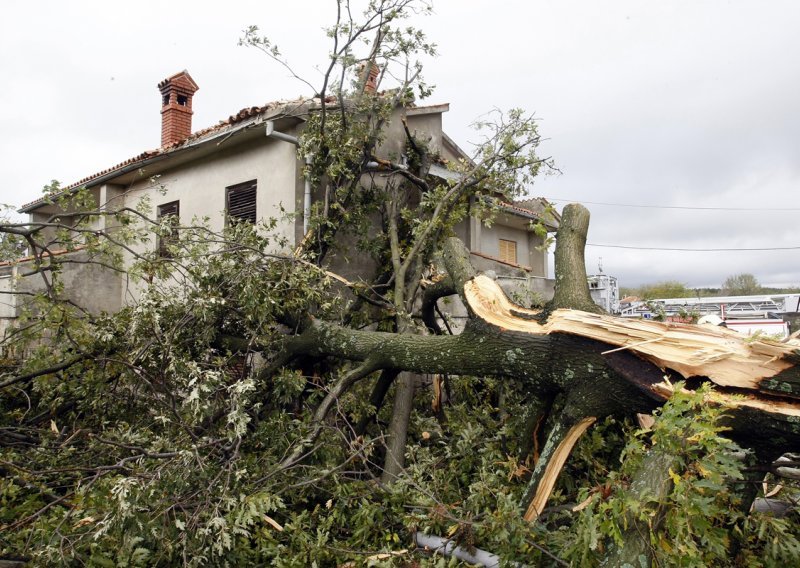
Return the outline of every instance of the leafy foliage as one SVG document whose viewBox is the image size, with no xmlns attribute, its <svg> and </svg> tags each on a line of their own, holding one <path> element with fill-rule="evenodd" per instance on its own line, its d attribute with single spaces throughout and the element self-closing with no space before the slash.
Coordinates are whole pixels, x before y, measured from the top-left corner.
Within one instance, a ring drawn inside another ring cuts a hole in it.
<svg viewBox="0 0 800 568">
<path fill-rule="evenodd" d="M 742 450 L 724 435 L 725 409 L 705 403 L 709 387 L 703 386 L 695 392 L 683 390 L 679 384 L 673 397 L 658 411 L 652 430 L 639 430 L 630 439 L 622 454 L 620 469 L 609 477 L 610 494 L 605 498 L 594 497 L 576 524 L 573 540 L 566 545 L 564 555 L 581 565 L 596 565 L 606 547 L 623 547 L 627 533 L 648 530 L 651 550 L 658 564 L 685 566 L 725 566 L 754 565 L 783 566 L 800 562 L 800 535 L 796 521 L 755 513 L 748 516 L 742 507 Z M 580 499 L 592 499 L 589 490 L 582 489 Z M 739 556 L 730 555 L 735 548 Z"/>
<path fill-rule="evenodd" d="M 412 378 L 420 393 L 407 415 L 385 402 L 402 390 L 391 372 L 319 355 L 311 344 L 300 357 L 287 357 L 286 345 L 319 320 L 345 327 L 427 335 L 417 316 L 423 288 L 439 284 L 431 270 L 444 238 L 470 213 L 490 220 L 500 203 L 520 195 L 534 178 L 553 166 L 537 153 L 540 140 L 536 119 L 519 110 L 492 112 L 475 125 L 484 136 L 471 160 L 450 161 L 447 179 L 430 175 L 430 164 L 442 161 L 428 143 L 408 132 L 393 156 L 383 152 L 387 125 L 398 119 L 396 110 L 430 94 L 418 58 L 436 53 L 422 32 L 401 22 L 427 4 L 404 0 L 375 0 L 359 20 L 346 2 L 337 2 L 337 22 L 326 31 L 333 44 L 329 65 L 309 111 L 300 149 L 311 183 L 323 197 L 300 247 L 290 253 L 281 231 L 286 219 L 268 219 L 258 226 L 234 222 L 215 232 L 200 218 L 179 226 L 174 219 L 151 219 L 148 200 L 118 210 L 97 206 L 88 190 L 63 192 L 56 182 L 45 193 L 52 217 L 25 225 L 2 224 L 10 255 L 24 240 L 34 258 L 21 264 L 22 313 L 3 341 L 0 410 L 0 555 L 23 555 L 36 565 L 141 566 L 210 566 L 457 565 L 412 549 L 411 536 L 418 531 L 447 536 L 466 548 L 479 547 L 530 565 L 593 565 L 633 527 L 646 527 L 659 562 L 678 552 L 684 564 L 725 563 L 734 545 L 744 563 L 797 561 L 796 520 L 741 515 L 737 508 L 740 463 L 731 457 L 738 449 L 722 436 L 724 412 L 702 403 L 702 395 L 678 395 L 664 408 L 653 430 L 635 432 L 622 418 L 607 418 L 580 441 L 557 484 L 550 506 L 535 525 L 524 521 L 518 511 L 537 451 L 520 433 L 531 432 L 528 410 L 544 396 L 508 379 L 458 376 Z M 86 311 L 67 283 L 68 269 L 78 266 L 124 273 L 131 297 L 127 308 L 112 314 Z M 653 451 L 671 457 L 668 496 L 642 499 L 632 492 Z M 354 283 L 334 273 L 330 265 L 344 254 L 369 259 L 373 273 Z M 278 47 L 250 27 L 242 41 L 288 67 Z M 383 93 L 366 87 L 372 65 L 378 66 L 379 82 L 396 78 Z M 404 472 L 391 484 L 380 478 L 391 460 L 404 462 Z M 386 438 L 403 434 L 406 448 L 393 457 Z M 344 238 L 357 243 L 357 251 L 339 246 Z M 428 403 L 430 389 L 437 393 L 437 405 Z"/>
<path fill-rule="evenodd" d="M 730 276 L 725 280 L 722 286 L 722 292 L 727 295 L 753 295 L 762 293 L 762 288 L 756 277 L 752 274 L 748 273 L 742 273 Z"/>
</svg>

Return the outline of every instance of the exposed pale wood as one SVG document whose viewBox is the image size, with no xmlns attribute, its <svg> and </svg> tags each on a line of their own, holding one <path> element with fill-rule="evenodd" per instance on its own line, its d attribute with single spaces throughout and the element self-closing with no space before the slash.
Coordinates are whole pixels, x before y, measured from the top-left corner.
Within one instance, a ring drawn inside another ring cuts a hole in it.
<svg viewBox="0 0 800 568">
<path fill-rule="evenodd" d="M 525 520 L 532 521 L 538 518 L 544 508 L 559 475 L 573 447 L 588 428 L 596 421 L 596 417 L 585 417 L 569 429 L 568 433 L 564 437 L 549 460 L 537 490 L 524 515 Z"/>
<path fill-rule="evenodd" d="M 433 396 L 431 402 L 431 407 L 434 412 L 440 412 L 442 404 L 442 390 L 443 378 L 441 374 L 434 374 L 432 377 L 432 382 Z"/>
<path fill-rule="evenodd" d="M 465 284 L 464 293 L 471 309 L 476 316 L 504 330 L 535 334 L 565 333 L 592 339 L 634 352 L 640 357 L 664 369 L 671 369 L 686 377 L 705 376 L 719 386 L 758 390 L 760 382 L 794 366 L 791 359 L 800 345 L 794 341 L 788 343 L 748 338 L 726 328 L 622 318 L 574 310 L 560 309 L 551 313 L 544 324 L 538 322 L 539 312 L 519 307 L 511 303 L 497 283 L 487 276 L 479 275 Z"/>
<path fill-rule="evenodd" d="M 651 429 L 655 422 L 655 418 L 650 414 L 646 414 L 636 413 L 637 422 L 641 428 L 646 429 Z"/>
<path fill-rule="evenodd" d="M 652 343 L 659 341 L 663 338 L 660 337 L 658 338 L 652 339 L 620 347 L 602 352 L 601 355 L 605 355 L 622 351 L 630 349 L 637 347 L 641 345 Z"/>
<path fill-rule="evenodd" d="M 704 400 L 712 404 L 717 404 L 731 408 L 750 408 L 761 411 L 774 414 L 780 414 L 786 416 L 800 417 L 800 404 L 786 401 L 769 399 L 771 400 L 760 399 L 755 395 L 738 393 L 733 395 L 718 391 L 711 391 L 704 396 Z M 667 382 L 653 384 L 653 390 L 668 399 L 674 393 L 674 389 L 673 385 Z M 682 391 L 688 392 L 686 388 Z"/>
</svg>

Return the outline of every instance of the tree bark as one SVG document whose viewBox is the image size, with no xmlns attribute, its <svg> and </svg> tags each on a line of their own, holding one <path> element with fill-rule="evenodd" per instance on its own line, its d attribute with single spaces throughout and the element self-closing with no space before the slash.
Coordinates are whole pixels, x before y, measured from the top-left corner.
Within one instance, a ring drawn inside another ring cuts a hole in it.
<svg viewBox="0 0 800 568">
<path fill-rule="evenodd" d="M 553 310 L 561 308 L 580 310 L 592 313 L 604 313 L 602 309 L 593 301 L 588 289 L 585 265 L 585 245 L 588 232 L 590 217 L 589 211 L 581 205 L 575 204 L 570 204 L 564 207 L 560 225 L 557 235 L 557 245 L 555 251 L 555 292 L 552 300 L 545 309 L 548 313 Z"/>
<path fill-rule="evenodd" d="M 551 431 L 542 453 L 533 472 L 528 489 L 522 500 L 521 507 L 525 509 L 524 518 L 529 521 L 534 520 L 539 517 L 551 493 L 560 472 L 573 447 L 583 433 L 596 421 L 595 417 L 588 416 L 577 419 L 566 415 L 557 421 L 555 426 Z"/>
<path fill-rule="evenodd" d="M 392 416 L 387 433 L 386 453 L 381 481 L 385 483 L 391 483 L 402 473 L 405 463 L 405 451 L 408 429 L 413 403 L 416 376 L 412 373 L 404 372 L 399 374 L 395 382 L 396 388 Z"/>
<path fill-rule="evenodd" d="M 374 420 L 382 405 L 391 385 L 397 377 L 398 372 L 391 370 L 385 370 L 380 376 L 376 383 L 370 396 L 370 404 L 371 408 L 359 421 L 355 427 L 354 430 L 356 436 L 364 436 L 370 423 Z"/>
<path fill-rule="evenodd" d="M 554 400 L 547 398 L 541 398 L 533 397 L 525 404 L 525 423 L 523 435 L 520 441 L 519 460 L 529 464 L 536 464 L 546 441 L 543 434 L 544 430 L 544 425 L 554 406 Z"/>
</svg>

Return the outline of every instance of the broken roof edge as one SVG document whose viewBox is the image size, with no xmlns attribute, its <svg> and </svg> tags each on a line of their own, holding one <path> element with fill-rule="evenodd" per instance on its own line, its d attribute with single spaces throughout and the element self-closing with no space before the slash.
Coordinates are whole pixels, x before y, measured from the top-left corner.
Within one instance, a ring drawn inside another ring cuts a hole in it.
<svg viewBox="0 0 800 568">
<path fill-rule="evenodd" d="M 449 111 L 449 103 L 443 103 L 439 104 L 436 104 L 420 106 L 412 106 L 406 107 L 406 114 L 409 116 L 413 116 L 431 114 L 440 114 Z"/>
<path fill-rule="evenodd" d="M 474 162 L 471 156 L 464 150 L 442 129 L 442 139 L 444 146 L 460 159 L 465 160 L 468 164 L 474 165 Z"/>
</svg>

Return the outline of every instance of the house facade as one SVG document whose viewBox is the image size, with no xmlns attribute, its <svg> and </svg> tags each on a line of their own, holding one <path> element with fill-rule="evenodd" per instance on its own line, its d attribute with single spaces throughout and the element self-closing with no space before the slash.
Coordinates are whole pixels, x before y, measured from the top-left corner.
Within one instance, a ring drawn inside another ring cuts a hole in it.
<svg viewBox="0 0 800 568">
<path fill-rule="evenodd" d="M 211 127 L 192 132 L 193 98 L 199 87 L 185 70 L 158 83 L 161 100 L 161 145 L 59 190 L 64 194 L 86 187 L 99 207 L 109 210 L 135 206 L 144 196 L 149 199 L 155 216 L 175 215 L 183 225 L 204 218 L 212 230 L 222 230 L 227 215 L 253 221 L 272 217 L 293 219 L 279 223 L 278 230 L 292 247 L 302 240 L 311 202 L 322 197 L 313 194 L 303 175 L 304 162 L 294 142 L 301 134 L 307 117 L 320 100 L 281 101 L 244 109 Z M 474 216 L 456 226 L 456 232 L 473 254 L 473 261 L 480 270 L 494 270 L 500 280 L 513 289 L 532 290 L 546 298 L 552 291 L 552 280 L 548 280 L 546 252 L 541 251 L 542 239 L 530 229 L 531 222 L 543 219 L 545 204 L 541 199 L 500 205 L 501 211 L 489 227 Z M 401 118 L 414 135 L 429 140 L 430 149 L 446 161 L 468 157 L 443 131 L 442 118 L 449 104 L 398 108 L 386 127 L 385 138 L 377 153 L 388 158 L 401 154 L 406 138 Z M 67 289 L 76 301 L 94 311 L 115 311 L 135 299 L 137 293 L 124 276 L 90 264 L 69 265 L 73 274 L 65 277 Z M 13 277 L 25 271 L 25 261 L 0 267 L 0 292 L 31 290 L 38 286 L 34 279 Z M 34 224 L 65 212 L 44 197 L 20 208 Z M 8 322 L 19 313 L 18 299 L 5 293 L 6 300 L 0 308 L 0 318 Z M 106 229 L 111 216 L 96 219 L 97 229 Z M 432 175 L 453 175 L 447 169 L 437 164 Z M 556 230 L 557 219 L 546 220 L 550 230 Z M 344 269 L 357 275 L 359 268 L 354 266 Z"/>
</svg>

